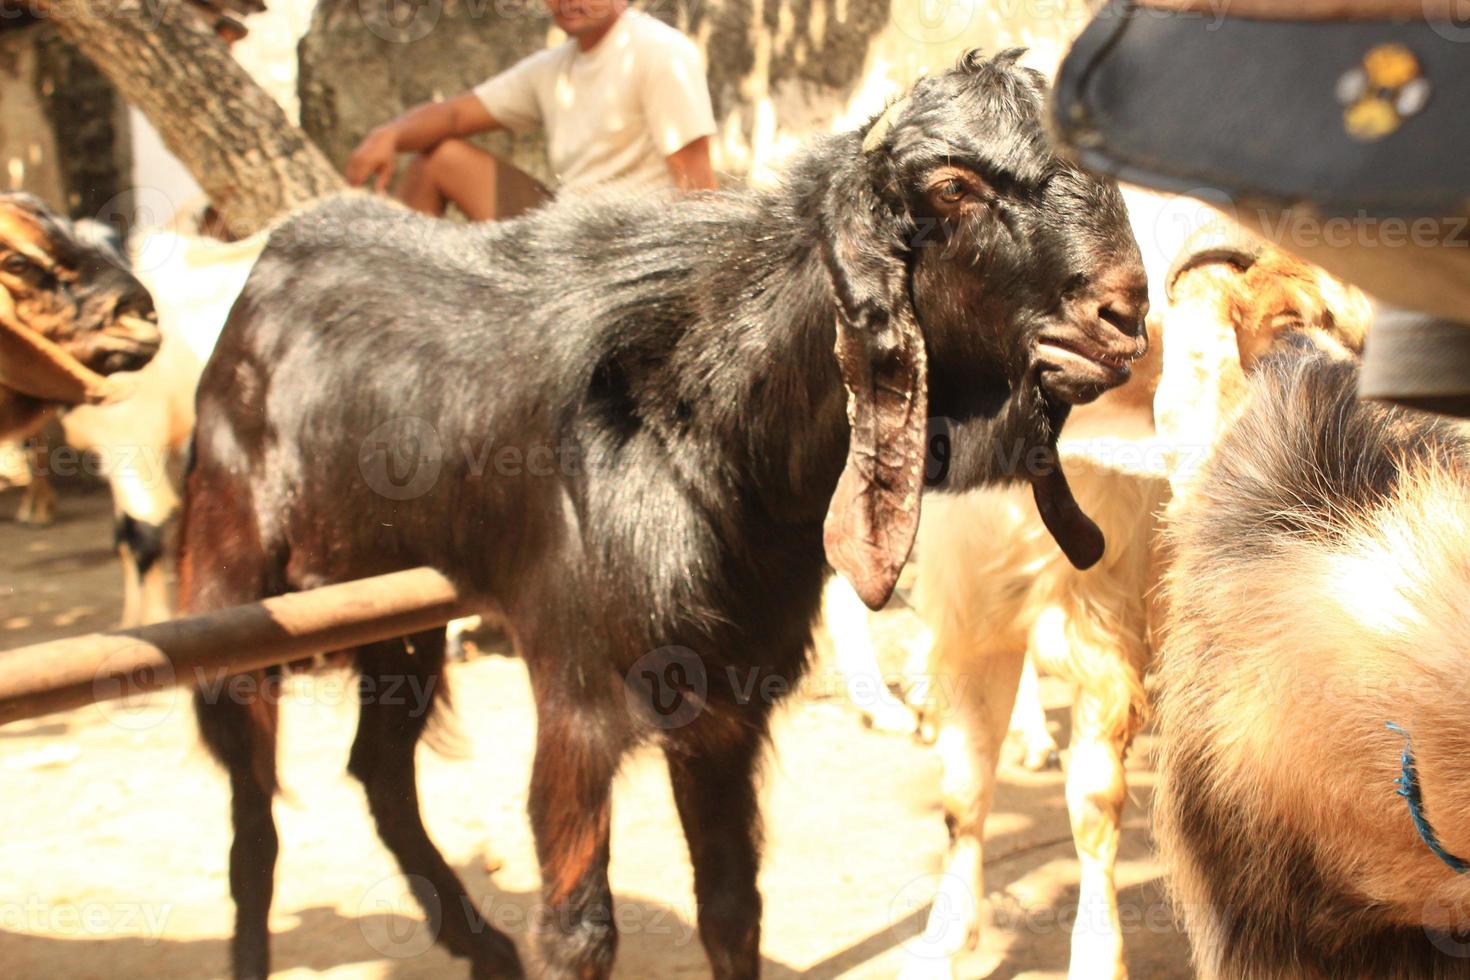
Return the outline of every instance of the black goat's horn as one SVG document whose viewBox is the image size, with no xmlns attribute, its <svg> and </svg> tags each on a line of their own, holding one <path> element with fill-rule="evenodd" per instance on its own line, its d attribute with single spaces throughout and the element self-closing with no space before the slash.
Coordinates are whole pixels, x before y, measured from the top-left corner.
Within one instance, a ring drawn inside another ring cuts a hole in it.
<svg viewBox="0 0 1470 980">
<path fill-rule="evenodd" d="M 873 123 L 869 128 L 862 143 L 862 149 L 864 153 L 871 153 L 880 146 L 887 135 L 896 119 L 907 105 L 909 100 L 905 98 L 890 105 L 885 110 Z"/>
</svg>

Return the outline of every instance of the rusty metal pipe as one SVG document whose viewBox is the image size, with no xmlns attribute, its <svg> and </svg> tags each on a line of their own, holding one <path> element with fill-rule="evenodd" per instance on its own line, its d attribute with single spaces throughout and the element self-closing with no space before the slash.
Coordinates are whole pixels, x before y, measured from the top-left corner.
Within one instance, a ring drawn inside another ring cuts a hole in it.
<svg viewBox="0 0 1470 980">
<path fill-rule="evenodd" d="M 248 671 L 432 628 L 471 611 L 448 579 L 432 568 L 421 567 L 270 598 L 262 601 L 129 630 L 93 634 L 0 651 L 0 725 L 108 699 L 129 696 Z"/>
</svg>

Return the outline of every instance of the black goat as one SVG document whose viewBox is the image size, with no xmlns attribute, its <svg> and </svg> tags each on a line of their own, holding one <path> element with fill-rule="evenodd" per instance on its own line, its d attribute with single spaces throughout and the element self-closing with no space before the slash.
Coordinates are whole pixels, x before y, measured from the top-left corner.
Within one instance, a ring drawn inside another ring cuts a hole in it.
<svg viewBox="0 0 1470 980">
<path fill-rule="evenodd" d="M 516 222 L 459 228 L 357 197 L 338 198 L 281 226 L 258 263 L 204 373 L 183 537 L 183 601 L 195 611 L 414 565 L 435 565 L 504 618 L 529 671 L 539 718 L 530 807 L 546 901 L 537 932 L 549 975 L 605 977 L 617 946 L 608 880 L 610 783 L 627 749 L 655 736 L 664 748 L 695 870 L 700 933 L 717 977 L 755 977 L 759 969 L 758 818 L 755 778 L 775 690 L 788 690 L 804 669 L 827 558 L 875 605 L 888 596 L 917 526 L 928 412 L 948 419 L 948 488 L 1029 477 L 1049 524 L 1080 561 L 1094 557 L 1100 543 L 1050 460 L 1055 434 L 1069 407 L 1121 382 L 1144 345 L 1145 276 L 1118 191 L 1057 159 L 1040 125 L 1044 81 L 1007 54 L 924 80 L 868 129 L 816 141 L 777 190 L 672 200 L 616 198 L 555 205 Z M 416 888 L 440 940 L 484 977 L 521 975 L 511 940 L 476 919 L 461 885 L 425 834 L 415 794 L 414 747 L 427 718 L 366 697 L 348 769 L 362 781 L 381 835 Z M 230 877 L 237 908 L 236 975 L 264 976 L 274 857 L 274 707 L 263 698 L 244 703 L 199 695 L 203 737 L 231 773 L 235 830 Z M 365 692 L 387 674 L 434 680 L 443 668 L 442 630 L 358 650 Z"/>
</svg>

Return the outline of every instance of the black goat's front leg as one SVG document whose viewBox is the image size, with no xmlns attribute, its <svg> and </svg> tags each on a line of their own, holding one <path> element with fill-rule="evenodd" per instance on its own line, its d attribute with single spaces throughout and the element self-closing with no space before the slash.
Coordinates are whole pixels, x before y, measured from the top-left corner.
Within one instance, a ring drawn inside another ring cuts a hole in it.
<svg viewBox="0 0 1470 980">
<path fill-rule="evenodd" d="M 676 740 L 665 748 L 675 800 L 689 847 L 694 874 L 700 936 L 707 953 L 715 980 L 752 980 L 760 974 L 760 926 L 762 903 L 757 887 L 761 839 L 760 813 L 754 777 L 763 743 L 760 731 L 737 725 L 712 748 L 702 744 L 692 748 Z"/>
<path fill-rule="evenodd" d="M 250 675 L 259 685 L 244 695 L 238 694 L 239 686 L 221 685 L 201 688 L 196 694 L 196 713 L 203 740 L 227 770 L 232 794 L 233 840 L 229 857 L 229 883 L 236 910 L 235 930 L 230 951 L 234 980 L 265 980 L 269 973 L 269 942 L 268 917 L 273 895 L 273 875 L 279 847 L 271 806 L 276 786 L 277 689 L 279 673 L 274 671 Z"/>
<path fill-rule="evenodd" d="M 531 786 L 529 809 L 542 875 L 543 907 L 537 921 L 538 942 L 546 977 L 596 980 L 610 976 L 618 939 L 608 876 L 612 782 L 626 743 L 609 701 L 582 698 L 570 703 L 555 697 L 543 697 L 538 689 L 538 731 Z"/>
<path fill-rule="evenodd" d="M 456 955 L 470 960 L 475 980 L 508 980 L 525 976 L 513 943 L 506 935 L 490 926 L 480 915 L 461 882 L 427 834 L 421 815 L 416 781 L 415 748 L 438 699 L 445 656 L 445 630 L 439 629 L 416 634 L 408 640 L 394 640 L 363 647 L 358 651 L 360 720 L 347 768 L 362 784 L 381 839 L 396 859 L 437 940 Z"/>
</svg>

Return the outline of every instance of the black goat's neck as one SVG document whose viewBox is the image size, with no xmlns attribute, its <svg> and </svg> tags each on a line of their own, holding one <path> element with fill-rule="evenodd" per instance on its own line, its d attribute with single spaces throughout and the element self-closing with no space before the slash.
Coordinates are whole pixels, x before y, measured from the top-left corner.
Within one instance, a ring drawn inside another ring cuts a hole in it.
<svg viewBox="0 0 1470 980">
<path fill-rule="evenodd" d="M 959 492 L 991 485 L 1030 481 L 1036 474 L 1048 472 L 1055 466 L 1055 441 L 1069 410 L 1045 398 L 1032 373 L 1016 382 L 997 377 L 990 386 L 988 397 L 971 401 L 957 416 L 944 415 L 943 406 L 948 400 L 940 392 L 937 405 L 931 408 L 931 429 L 936 438 L 941 431 L 946 435 L 948 458 L 938 467 L 929 467 L 937 490 Z"/>
<path fill-rule="evenodd" d="M 700 313 L 689 341 L 697 355 L 682 359 L 679 386 L 700 403 L 716 440 L 729 448 L 722 484 L 738 489 L 746 505 L 779 522 L 820 522 L 845 460 L 847 443 L 846 398 L 835 359 L 837 305 L 822 254 L 821 204 L 834 176 L 817 171 L 803 172 L 800 160 L 783 186 L 757 194 L 729 250 L 695 273 L 691 300 Z"/>
</svg>

